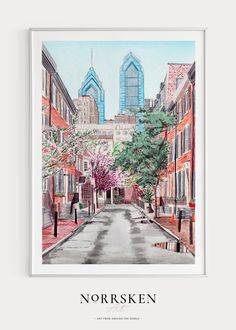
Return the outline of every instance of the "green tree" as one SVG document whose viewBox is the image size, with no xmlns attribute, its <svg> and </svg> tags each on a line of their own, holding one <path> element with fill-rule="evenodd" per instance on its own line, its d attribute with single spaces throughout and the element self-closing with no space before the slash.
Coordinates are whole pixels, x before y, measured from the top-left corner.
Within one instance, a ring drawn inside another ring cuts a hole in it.
<svg viewBox="0 0 236 330">
<path fill-rule="evenodd" d="M 147 187 L 149 188 L 146 188 L 144 193 L 143 200 L 147 203 L 149 204 L 149 208 L 148 212 L 151 213 L 153 213 L 154 212 L 152 208 L 153 195 L 153 191 L 152 187 Z"/>
<path fill-rule="evenodd" d="M 152 187 L 155 204 L 155 219 L 157 216 L 157 209 L 158 211 L 157 201 L 155 197 L 157 192 L 157 188 L 161 178 L 167 167 L 167 156 L 169 148 L 169 144 L 167 140 L 167 128 L 175 123 L 174 115 L 158 111 L 150 112 L 141 109 L 143 120 L 144 128 L 143 132 L 136 131 L 133 133 L 132 140 L 124 143 L 123 147 L 116 151 L 115 156 L 115 161 L 114 166 L 128 173 L 129 176 L 135 176 L 137 184 L 146 189 L 150 190 Z"/>
</svg>

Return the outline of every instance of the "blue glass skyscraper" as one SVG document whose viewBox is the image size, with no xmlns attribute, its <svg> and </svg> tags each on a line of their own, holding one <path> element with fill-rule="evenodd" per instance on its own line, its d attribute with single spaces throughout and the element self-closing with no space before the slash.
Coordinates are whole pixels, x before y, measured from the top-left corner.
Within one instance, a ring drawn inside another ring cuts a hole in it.
<svg viewBox="0 0 236 330">
<path fill-rule="evenodd" d="M 92 96 L 95 100 L 98 108 L 99 114 L 99 123 L 104 123 L 105 117 L 105 93 L 102 84 L 97 75 L 92 65 L 86 75 L 81 87 L 79 90 L 79 96 L 83 96 L 88 95 Z"/>
<path fill-rule="evenodd" d="M 144 78 L 143 69 L 141 65 L 140 60 L 131 52 L 124 57 L 123 63 L 120 69 L 120 113 L 123 114 L 128 112 L 129 110 L 143 108 L 144 106 Z"/>
</svg>

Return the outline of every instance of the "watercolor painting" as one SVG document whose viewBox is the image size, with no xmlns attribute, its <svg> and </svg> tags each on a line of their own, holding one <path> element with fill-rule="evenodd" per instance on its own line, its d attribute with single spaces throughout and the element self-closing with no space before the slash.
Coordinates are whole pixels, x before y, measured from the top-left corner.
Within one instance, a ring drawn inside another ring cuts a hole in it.
<svg viewBox="0 0 236 330">
<path fill-rule="evenodd" d="M 196 137 L 195 128 L 195 42 L 190 40 L 181 41 L 134 41 L 43 41 L 42 47 L 42 264 L 195 264 L 195 258 L 195 208 L 195 176 L 196 172 L 195 141 Z"/>
</svg>

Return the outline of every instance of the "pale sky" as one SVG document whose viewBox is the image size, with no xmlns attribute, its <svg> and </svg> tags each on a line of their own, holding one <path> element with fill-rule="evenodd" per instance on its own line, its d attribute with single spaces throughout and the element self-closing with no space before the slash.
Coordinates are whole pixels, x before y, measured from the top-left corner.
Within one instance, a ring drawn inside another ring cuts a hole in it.
<svg viewBox="0 0 236 330">
<path fill-rule="evenodd" d="M 57 70 L 61 77 L 72 99 L 78 97 L 78 91 L 91 64 L 91 49 L 93 49 L 93 66 L 102 84 L 105 91 L 105 118 L 109 119 L 119 112 L 119 71 L 125 56 L 131 51 L 141 62 L 144 73 L 144 82 L 145 98 L 154 98 L 159 91 L 159 87 L 165 76 L 168 62 L 177 63 L 193 63 L 195 59 L 195 41 L 93 41 L 56 41 L 44 42 L 44 43 L 57 65 Z"/>
</svg>

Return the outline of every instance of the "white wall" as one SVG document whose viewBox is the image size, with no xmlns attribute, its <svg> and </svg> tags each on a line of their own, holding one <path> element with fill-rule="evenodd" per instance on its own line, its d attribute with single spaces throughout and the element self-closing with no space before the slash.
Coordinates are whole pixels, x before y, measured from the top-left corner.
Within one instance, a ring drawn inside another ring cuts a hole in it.
<svg viewBox="0 0 236 330">
<path fill-rule="evenodd" d="M 0 19 L 1 29 L 1 89 L 1 190 L 0 234 L 1 264 L 0 299 L 2 304 L 0 322 L 1 329 L 47 330 L 58 329 L 119 329 L 142 329 L 150 324 L 151 329 L 232 329 L 235 306 L 232 293 L 235 282 L 235 272 L 233 268 L 235 244 L 235 161 L 235 119 L 235 83 L 236 65 L 235 30 L 236 30 L 234 1 L 227 0 L 219 2 L 200 0 L 192 2 L 188 0 L 170 1 L 147 0 L 142 2 L 122 0 L 78 1 L 69 0 L 64 2 L 43 0 L 39 1 L 26 0 L 16 1 L 9 0 L 1 3 Z M 207 228 L 208 276 L 204 278 L 78 278 L 59 277 L 55 278 L 31 278 L 27 275 L 29 270 L 30 222 L 30 179 L 29 134 L 30 124 L 29 93 L 29 56 L 28 27 L 86 27 L 88 26 L 126 27 L 130 26 L 207 27 L 207 143 Z M 114 292 L 118 289 L 125 292 L 158 292 L 159 301 L 158 305 L 131 308 L 130 313 L 142 315 L 144 319 L 136 323 L 100 322 L 92 318 L 105 313 L 104 307 L 80 307 L 78 295 L 82 292 L 99 291 Z"/>
</svg>

